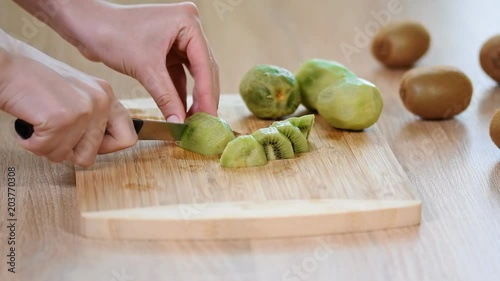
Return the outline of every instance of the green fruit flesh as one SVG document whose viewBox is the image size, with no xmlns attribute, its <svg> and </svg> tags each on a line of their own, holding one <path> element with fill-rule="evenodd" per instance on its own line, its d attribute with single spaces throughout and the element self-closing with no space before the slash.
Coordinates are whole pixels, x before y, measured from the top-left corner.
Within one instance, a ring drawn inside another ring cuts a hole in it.
<svg viewBox="0 0 500 281">
<path fill-rule="evenodd" d="M 299 129 L 299 128 L 293 125 L 288 121 L 279 121 L 272 124 L 272 126 L 278 129 L 278 131 L 288 138 L 292 145 L 293 150 L 295 154 L 307 152 L 309 151 L 308 144 L 307 140 L 305 136 Z"/>
<path fill-rule="evenodd" d="M 312 59 L 301 65 L 295 76 L 299 85 L 302 103 L 307 108 L 312 111 L 317 110 L 316 102 L 319 95 L 322 90 L 336 82 L 346 77 L 356 77 L 356 75 L 340 63 L 333 61 L 318 59 Z"/>
<path fill-rule="evenodd" d="M 362 130 L 374 124 L 378 119 L 382 111 L 383 105 L 383 99 L 377 87 L 371 83 L 365 80 L 357 78 L 346 78 L 323 90 L 318 97 L 317 106 L 319 114 L 332 126 L 339 129 L 352 130 Z"/>
<path fill-rule="evenodd" d="M 181 147 L 187 150 L 205 155 L 221 155 L 227 144 L 235 138 L 234 134 L 228 124 L 223 120 L 205 113 L 197 113 L 186 119 L 187 127 L 182 136 L 178 144 Z"/>
<path fill-rule="evenodd" d="M 226 147 L 223 152 L 220 160 L 221 166 L 228 168 L 236 168 L 247 167 L 260 166 L 264 165 L 268 162 L 264 148 L 254 137 L 247 135 L 243 135 L 245 136 L 240 136 L 228 143 Z"/>
<path fill-rule="evenodd" d="M 257 65 L 248 71 L 243 78 L 240 84 L 240 94 L 248 108 L 253 114 L 259 118 L 268 119 L 276 119 L 293 113 L 298 107 L 301 101 L 300 93 L 298 84 L 293 74 L 289 71 L 280 67 L 269 65 Z"/>
<path fill-rule="evenodd" d="M 310 114 L 299 117 L 292 117 L 285 120 L 284 121 L 287 121 L 291 123 L 291 124 L 299 129 L 305 137 L 307 140 L 308 138 L 311 130 L 314 124 L 315 119 L 315 115 L 313 114 Z M 273 126 L 278 123 L 283 121 L 277 121 L 272 124 L 272 126 Z"/>
<path fill-rule="evenodd" d="M 282 159 L 289 159 L 294 157 L 294 154 L 292 145 L 288 138 L 279 132 L 277 128 L 273 127 L 263 128 L 256 131 L 252 135 L 264 148 L 266 156 L 269 161 L 273 160 Z"/>
</svg>

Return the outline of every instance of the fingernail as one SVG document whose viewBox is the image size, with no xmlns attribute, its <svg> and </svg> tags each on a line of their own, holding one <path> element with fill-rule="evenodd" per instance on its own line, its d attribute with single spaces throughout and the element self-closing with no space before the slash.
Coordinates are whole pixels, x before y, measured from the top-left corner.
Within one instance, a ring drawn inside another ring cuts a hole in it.
<svg viewBox="0 0 500 281">
<path fill-rule="evenodd" d="M 182 123 L 182 122 L 178 116 L 174 115 L 170 115 L 167 119 L 167 122 L 178 123 Z"/>
</svg>

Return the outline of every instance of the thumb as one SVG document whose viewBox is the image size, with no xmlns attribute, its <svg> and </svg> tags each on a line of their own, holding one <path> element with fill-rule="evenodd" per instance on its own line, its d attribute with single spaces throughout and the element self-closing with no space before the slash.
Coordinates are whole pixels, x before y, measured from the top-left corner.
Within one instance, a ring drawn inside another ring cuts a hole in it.
<svg viewBox="0 0 500 281">
<path fill-rule="evenodd" d="M 183 122 L 186 116 L 186 110 L 182 101 L 178 94 L 169 74 L 166 67 L 162 67 L 160 71 L 155 71 L 151 68 L 146 68 L 146 71 L 138 75 L 138 80 L 150 94 L 156 103 L 166 120 L 170 122 L 174 122 L 178 123 Z"/>
</svg>

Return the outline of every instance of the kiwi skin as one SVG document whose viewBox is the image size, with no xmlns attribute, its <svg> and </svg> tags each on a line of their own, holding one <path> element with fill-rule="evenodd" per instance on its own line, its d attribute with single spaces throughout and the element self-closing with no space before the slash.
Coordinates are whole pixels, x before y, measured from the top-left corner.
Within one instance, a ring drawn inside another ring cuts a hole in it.
<svg viewBox="0 0 500 281">
<path fill-rule="evenodd" d="M 493 117 L 491 121 L 489 130 L 490 136 L 492 140 L 496 145 L 499 149 L 500 147 L 500 109 L 498 110 L 497 110 Z"/>
<path fill-rule="evenodd" d="M 500 84 L 500 34 L 495 36 L 494 36 L 484 43 L 481 49 L 480 54 L 480 63 L 483 70 L 493 79 Z"/>
<path fill-rule="evenodd" d="M 264 148 L 266 156 L 269 161 L 273 160 L 282 159 L 289 159 L 294 158 L 294 154 L 292 145 L 289 139 L 278 131 L 276 127 L 270 127 L 266 128 L 262 128 L 253 133 L 252 135 Z"/>
<path fill-rule="evenodd" d="M 411 66 L 421 58 L 426 53 L 430 46 L 431 38 L 429 33 L 423 25 L 414 21 L 400 21 L 398 22 L 393 22 L 382 28 L 378 31 L 372 41 L 371 52 L 376 59 L 387 67 L 402 68 Z"/>
<path fill-rule="evenodd" d="M 469 105 L 472 97 L 473 87 L 469 78 L 461 71 L 455 67 L 445 66 L 432 66 L 428 67 L 422 67 L 413 69 L 405 73 L 402 78 L 400 86 L 400 96 L 404 105 L 408 110 L 424 119 L 435 120 L 448 119 L 464 111 Z"/>
</svg>

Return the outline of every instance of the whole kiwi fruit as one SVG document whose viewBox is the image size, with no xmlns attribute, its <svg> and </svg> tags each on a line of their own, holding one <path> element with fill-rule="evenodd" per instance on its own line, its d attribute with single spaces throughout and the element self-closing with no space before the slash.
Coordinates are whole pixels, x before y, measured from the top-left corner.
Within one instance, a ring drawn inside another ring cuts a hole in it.
<svg viewBox="0 0 500 281">
<path fill-rule="evenodd" d="M 491 38 L 486 42 L 484 44 L 481 49 L 480 54 L 480 63 L 483 69 L 491 78 L 500 83 L 500 34 Z"/>
<path fill-rule="evenodd" d="M 499 149 L 500 147 L 500 109 L 498 110 L 497 110 L 493 117 L 491 121 L 489 130 L 492 141 L 496 144 Z"/>
<path fill-rule="evenodd" d="M 432 66 L 416 68 L 406 72 L 403 76 L 400 86 L 400 96 L 406 108 L 411 112 L 425 119 L 437 120 L 450 118 L 464 111 L 469 105 L 472 97 L 473 87 L 469 78 L 461 71 L 455 67 L 447 66 Z"/>
<path fill-rule="evenodd" d="M 293 113 L 301 103 L 301 99 L 299 86 L 293 74 L 289 71 L 281 67 L 263 64 L 254 66 L 245 74 L 240 83 L 240 94 L 248 108 L 256 117 L 263 119 L 277 119 Z"/>
<path fill-rule="evenodd" d="M 411 66 L 425 54 L 429 48 L 431 39 L 430 35 L 426 28 L 420 23 L 413 21 L 400 21 L 398 22 L 393 22 L 383 27 L 378 31 L 373 39 L 371 49 L 372 53 L 376 59 L 386 66 L 391 67 L 407 67 Z"/>
</svg>

